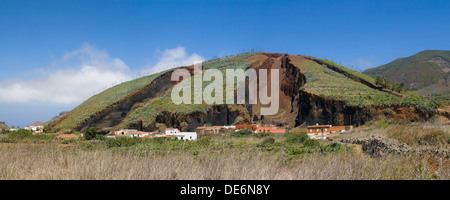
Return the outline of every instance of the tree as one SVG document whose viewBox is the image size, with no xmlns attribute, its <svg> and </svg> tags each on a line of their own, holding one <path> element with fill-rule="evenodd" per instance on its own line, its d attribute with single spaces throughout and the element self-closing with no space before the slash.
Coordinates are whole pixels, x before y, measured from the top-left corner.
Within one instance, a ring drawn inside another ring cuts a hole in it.
<svg viewBox="0 0 450 200">
<path fill-rule="evenodd" d="M 160 133 L 165 133 L 165 131 L 167 127 L 164 123 L 156 123 L 156 125 L 155 125 L 158 129 Z"/>
<path fill-rule="evenodd" d="M 183 132 L 187 130 L 188 126 L 189 126 L 187 122 L 183 122 L 179 125 L 181 126 L 181 131 L 183 131 Z"/>
<path fill-rule="evenodd" d="M 96 127 L 90 127 L 90 128 L 86 130 L 84 134 L 84 138 L 87 140 L 91 140 L 91 139 L 95 138 L 95 137 L 97 133 L 96 129 L 94 128 Z"/>
</svg>

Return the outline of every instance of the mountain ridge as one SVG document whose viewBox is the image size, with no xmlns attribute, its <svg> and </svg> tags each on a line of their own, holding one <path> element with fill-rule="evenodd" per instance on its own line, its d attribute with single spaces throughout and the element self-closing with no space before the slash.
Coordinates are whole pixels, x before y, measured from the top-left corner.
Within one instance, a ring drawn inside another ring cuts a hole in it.
<svg viewBox="0 0 450 200">
<path fill-rule="evenodd" d="M 392 83 L 404 83 L 406 89 L 414 91 L 423 96 L 434 99 L 439 98 L 446 100 L 450 100 L 450 87 L 449 83 L 450 73 L 450 51 L 442 50 L 425 50 L 411 56 L 403 58 L 399 58 L 387 64 L 365 70 L 363 73 L 372 77 L 379 76 L 386 79 Z"/>
</svg>

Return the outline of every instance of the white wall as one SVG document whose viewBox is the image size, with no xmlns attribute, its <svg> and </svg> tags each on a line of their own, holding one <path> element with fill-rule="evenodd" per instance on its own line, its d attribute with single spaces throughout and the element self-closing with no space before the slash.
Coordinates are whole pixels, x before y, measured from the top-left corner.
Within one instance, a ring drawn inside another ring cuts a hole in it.
<svg viewBox="0 0 450 200">
<path fill-rule="evenodd" d="M 181 139 L 181 138 L 182 137 L 183 140 L 196 140 L 197 138 L 197 133 L 195 132 L 181 132 L 177 135 L 184 135 L 182 136 L 178 136 L 176 137 L 179 139 Z"/>
</svg>

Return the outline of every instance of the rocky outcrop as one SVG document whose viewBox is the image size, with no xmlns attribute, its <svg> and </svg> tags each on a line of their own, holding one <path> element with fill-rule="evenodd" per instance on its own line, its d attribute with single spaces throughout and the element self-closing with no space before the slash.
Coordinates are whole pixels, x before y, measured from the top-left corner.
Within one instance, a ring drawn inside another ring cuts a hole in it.
<svg viewBox="0 0 450 200">
<path fill-rule="evenodd" d="M 409 153 L 411 149 L 408 145 L 402 144 L 395 140 L 375 135 L 373 135 L 368 138 L 351 138 L 333 139 L 329 139 L 334 142 L 344 143 L 357 144 L 362 145 L 362 149 L 365 153 L 375 157 L 383 157 L 389 154 L 401 155 L 405 155 Z"/>
<path fill-rule="evenodd" d="M 156 117 L 155 122 L 143 127 L 143 130 L 148 131 L 153 131 L 158 129 L 155 124 L 162 123 L 169 127 L 181 128 L 181 125 L 184 121 L 188 125 L 185 131 L 195 131 L 197 127 L 204 126 L 204 124 L 220 125 L 227 124 L 234 124 L 235 122 L 242 123 L 250 123 L 251 119 L 251 113 L 248 113 L 247 109 L 250 110 L 249 108 L 245 108 L 245 105 L 230 106 L 228 105 L 217 105 L 211 107 L 209 111 L 205 112 L 200 112 L 182 113 L 184 114 L 168 112 L 163 112 Z M 138 124 L 131 124 L 131 128 L 139 129 Z"/>
<path fill-rule="evenodd" d="M 304 123 L 309 124 L 314 124 L 318 123 L 321 124 L 344 125 L 351 124 L 357 126 L 362 125 L 378 116 L 384 116 L 391 119 L 407 121 L 423 121 L 430 118 L 433 114 L 432 112 L 415 108 L 416 107 L 400 106 L 351 106 L 341 101 L 339 101 L 329 98 L 318 96 L 307 92 L 301 91 L 298 98 L 298 114 L 296 120 L 296 126 L 300 125 Z"/>
<path fill-rule="evenodd" d="M 436 113 L 441 116 L 445 117 L 450 120 L 450 106 L 444 106 L 446 107 L 441 107 L 437 109 L 436 108 Z"/>
<path fill-rule="evenodd" d="M 405 143 L 401 143 L 396 140 L 379 136 L 377 135 L 373 135 L 367 138 L 342 138 L 334 139 L 330 138 L 329 140 L 333 142 L 342 143 L 357 144 L 362 145 L 363 152 L 369 155 L 376 157 L 384 157 L 390 154 L 397 155 L 412 155 L 421 156 L 425 154 L 433 156 L 439 158 L 444 158 L 448 159 L 450 154 L 448 150 L 445 149 L 435 148 L 418 149 L 414 150 Z"/>
<path fill-rule="evenodd" d="M 5 122 L 1 121 L 0 122 L 0 128 L 8 128 L 8 127 Z"/>
<path fill-rule="evenodd" d="M 383 157 L 389 154 L 400 155 L 405 155 L 409 153 L 411 149 L 409 146 L 403 143 L 399 143 L 398 141 L 387 138 L 382 138 L 384 137 L 372 135 L 369 139 L 365 140 L 362 144 L 362 148 L 363 152 L 364 152 L 375 157 Z"/>
</svg>

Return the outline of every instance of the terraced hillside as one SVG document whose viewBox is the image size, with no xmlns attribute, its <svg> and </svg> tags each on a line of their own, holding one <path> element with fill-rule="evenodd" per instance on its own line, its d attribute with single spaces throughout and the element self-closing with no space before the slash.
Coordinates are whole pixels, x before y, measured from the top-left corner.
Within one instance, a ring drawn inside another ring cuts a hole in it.
<svg viewBox="0 0 450 200">
<path fill-rule="evenodd" d="M 379 76 L 387 79 L 392 83 L 404 83 L 406 89 L 415 91 L 419 94 L 423 96 L 435 99 L 442 99 L 450 101 L 450 87 L 449 83 L 450 73 L 450 51 L 428 50 L 427 51 L 423 51 L 409 57 L 396 59 L 396 60 L 385 65 L 369 69 L 363 72 L 363 73 L 372 77 Z"/>
<path fill-rule="evenodd" d="M 216 69 L 222 72 L 226 69 L 269 69 L 279 69 L 280 82 L 279 93 L 280 108 L 277 114 L 269 116 L 260 116 L 260 108 L 267 106 L 259 104 L 244 104 L 219 104 L 215 105 L 201 104 L 174 104 L 171 99 L 171 91 L 176 84 L 184 84 L 193 79 L 176 82 L 171 81 L 171 76 L 174 69 L 131 81 L 118 85 L 92 97 L 70 112 L 63 118 L 50 125 L 51 131 L 82 131 L 92 126 L 100 130 L 111 130 L 123 128 L 136 128 L 151 131 L 156 130 L 161 125 L 180 128 L 192 131 L 198 126 L 208 123 L 214 125 L 228 125 L 242 123 L 256 123 L 285 125 L 291 128 L 305 124 L 328 123 L 335 125 L 350 124 L 358 125 L 363 124 L 375 117 L 382 115 L 397 119 L 415 121 L 426 119 L 434 114 L 435 104 L 430 101 L 397 94 L 378 87 L 372 78 L 329 61 L 306 56 L 274 53 L 254 53 L 248 52 L 232 56 L 208 61 L 203 64 L 203 69 Z M 236 87 L 234 91 L 225 91 L 224 99 L 227 94 L 236 93 Z M 193 72 L 193 66 L 184 66 L 188 71 Z M 204 82 L 203 87 L 207 86 L 210 82 Z"/>
</svg>

